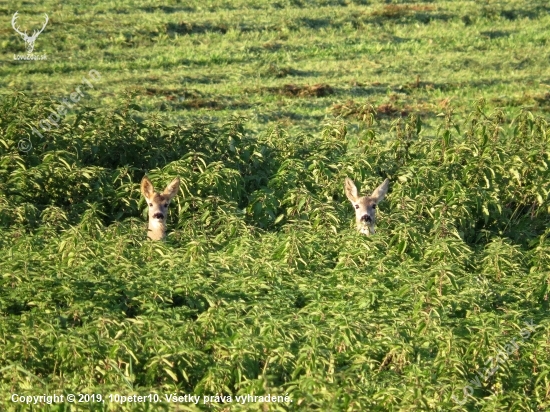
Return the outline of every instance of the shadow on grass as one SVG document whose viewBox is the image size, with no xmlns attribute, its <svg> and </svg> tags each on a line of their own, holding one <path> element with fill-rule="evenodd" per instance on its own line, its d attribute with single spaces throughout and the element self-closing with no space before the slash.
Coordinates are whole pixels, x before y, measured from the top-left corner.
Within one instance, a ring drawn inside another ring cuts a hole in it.
<svg viewBox="0 0 550 412">
<path fill-rule="evenodd" d="M 180 22 L 176 23 L 170 22 L 165 25 L 165 31 L 169 36 L 174 37 L 175 35 L 202 34 L 210 32 L 220 33 L 225 34 L 229 30 L 229 26 L 226 24 L 218 24 L 198 23 Z"/>
<path fill-rule="evenodd" d="M 160 12 L 168 14 L 171 14 L 180 12 L 184 12 L 191 13 L 196 11 L 195 7 L 180 6 L 176 7 L 172 6 L 159 5 L 157 6 L 148 6 L 138 7 L 137 9 L 147 13 L 153 13 Z"/>
</svg>

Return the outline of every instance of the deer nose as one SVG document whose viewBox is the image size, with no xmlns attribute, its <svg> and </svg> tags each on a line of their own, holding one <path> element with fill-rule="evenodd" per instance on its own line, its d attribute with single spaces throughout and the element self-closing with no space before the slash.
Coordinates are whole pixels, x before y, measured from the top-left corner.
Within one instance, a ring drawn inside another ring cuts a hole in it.
<svg viewBox="0 0 550 412">
<path fill-rule="evenodd" d="M 160 219 L 164 219 L 164 215 L 162 213 L 158 212 L 159 213 L 155 213 L 153 216 L 153 218 Z"/>
<path fill-rule="evenodd" d="M 365 222 L 368 223 L 372 221 L 371 217 L 367 214 L 366 214 L 362 216 L 360 220 Z"/>
</svg>

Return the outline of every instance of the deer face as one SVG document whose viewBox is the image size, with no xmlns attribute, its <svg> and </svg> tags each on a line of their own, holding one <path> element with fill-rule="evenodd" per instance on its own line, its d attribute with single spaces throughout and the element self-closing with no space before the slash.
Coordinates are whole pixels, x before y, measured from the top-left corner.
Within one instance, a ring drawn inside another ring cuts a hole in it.
<svg viewBox="0 0 550 412">
<path fill-rule="evenodd" d="M 166 227 L 166 221 L 169 204 L 173 197 L 175 197 L 179 189 L 180 182 L 179 178 L 174 179 L 164 190 L 161 194 L 155 191 L 153 185 L 147 176 L 142 179 L 141 186 L 141 191 L 148 204 L 149 226 L 148 236 L 154 240 L 159 240 L 165 237 Z"/>
<path fill-rule="evenodd" d="M 375 233 L 376 211 L 377 204 L 383 200 L 389 188 L 389 179 L 386 179 L 379 187 L 375 189 L 371 196 L 367 196 L 359 197 L 356 186 L 352 180 L 346 177 L 345 182 L 345 191 L 346 195 L 352 204 L 355 210 L 357 229 L 362 233 L 367 235 Z"/>
</svg>

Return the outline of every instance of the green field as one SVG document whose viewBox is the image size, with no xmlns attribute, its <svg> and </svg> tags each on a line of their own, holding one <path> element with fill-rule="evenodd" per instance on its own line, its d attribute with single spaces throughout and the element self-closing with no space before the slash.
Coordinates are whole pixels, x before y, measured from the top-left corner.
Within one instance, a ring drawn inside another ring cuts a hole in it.
<svg viewBox="0 0 550 412">
<path fill-rule="evenodd" d="M 550 331 L 548 294 L 550 282 L 550 6 L 547 1 L 247 1 L 115 2 L 0 2 L 0 410 L 361 411 L 541 411 L 550 409 Z M 147 239 L 147 206 L 138 185 L 146 173 L 159 190 L 178 175 L 182 186 L 170 209 L 167 240 L 159 243 Z M 378 207 L 377 235 L 368 237 L 355 232 L 354 211 L 343 191 L 347 175 L 367 194 L 388 177 L 391 191 Z M 46 60 L 16 60 L 13 56 L 25 55 L 25 43 L 10 25 L 16 10 L 18 27 L 29 34 L 42 26 L 45 12 L 50 20 L 35 42 L 34 55 L 47 55 Z M 58 404 L 23 405 L 21 396 L 64 395 Z M 131 402 L 125 397 L 152 395 L 146 402 Z M 201 397 L 197 405 L 184 396 Z"/>
</svg>

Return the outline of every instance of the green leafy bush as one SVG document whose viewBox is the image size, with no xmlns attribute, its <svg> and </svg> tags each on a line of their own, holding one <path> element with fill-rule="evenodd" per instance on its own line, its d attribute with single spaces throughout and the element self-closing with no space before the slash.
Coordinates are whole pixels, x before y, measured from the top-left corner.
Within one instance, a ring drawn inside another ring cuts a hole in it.
<svg viewBox="0 0 550 412">
<path fill-rule="evenodd" d="M 367 116 L 361 133 L 351 134 L 342 118 L 330 120 L 320 135 L 292 134 L 278 127 L 257 136 L 246 131 L 244 118 L 233 118 L 220 128 L 208 123 L 168 126 L 156 119 L 138 120 L 131 100 L 120 110 L 105 115 L 82 106 L 73 122 L 67 122 L 38 142 L 32 135 L 33 149 L 27 153 L 18 152 L 18 139 L 29 136 L 25 127 L 48 111 L 46 102 L 31 103 L 19 94 L 1 107 L 0 152 L 1 291 L 0 296 L 0 390 L 4 393 L 192 393 L 200 395 L 289 394 L 293 402 L 283 407 L 290 410 L 389 410 L 548 409 L 548 295 L 550 251 L 549 237 L 549 124 L 543 119 L 524 111 L 508 125 L 499 112 L 489 114 L 479 104 L 466 119 L 456 119 L 449 111 L 432 134 L 415 115 L 395 122 L 389 134 L 382 132 L 374 116 Z M 182 188 L 172 207 L 167 242 L 146 241 L 144 205 L 138 183 L 146 172 L 159 187 L 179 175 Z M 388 176 L 391 181 L 390 192 L 378 210 L 378 234 L 366 238 L 353 230 L 353 211 L 343 193 L 344 176 L 353 177 L 366 193 Z M 452 400 L 486 363 L 531 318 L 538 329 L 492 378 L 482 384 L 463 407 Z M 238 410 L 238 405 L 214 404 L 212 410 Z"/>
</svg>

